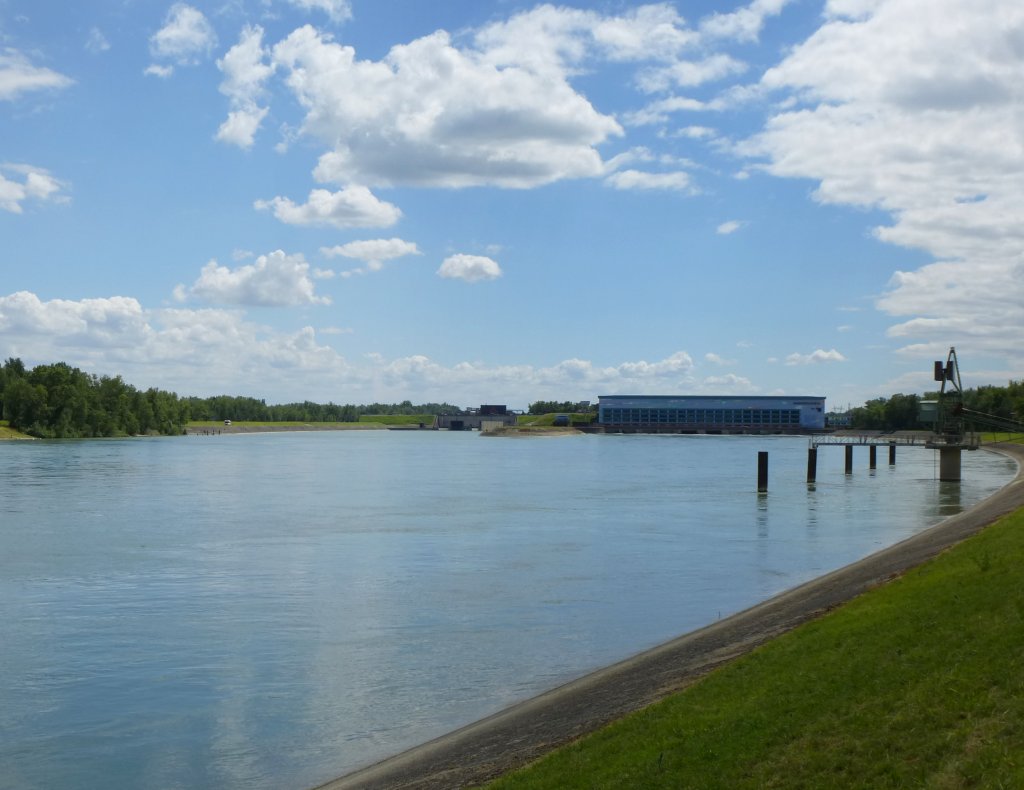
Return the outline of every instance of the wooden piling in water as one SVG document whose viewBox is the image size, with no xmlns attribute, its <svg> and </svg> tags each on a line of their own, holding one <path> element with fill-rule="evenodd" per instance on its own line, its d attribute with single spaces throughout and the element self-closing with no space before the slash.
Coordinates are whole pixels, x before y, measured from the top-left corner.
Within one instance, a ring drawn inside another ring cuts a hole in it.
<svg viewBox="0 0 1024 790">
<path fill-rule="evenodd" d="M 811 447 L 808 449 L 807 470 L 807 482 L 812 483 L 816 481 L 816 473 L 817 451 L 817 447 Z"/>
<path fill-rule="evenodd" d="M 876 445 L 872 444 L 869 448 L 869 469 L 874 470 L 877 468 L 877 449 Z"/>
<path fill-rule="evenodd" d="M 845 447 L 845 475 L 852 475 L 853 471 L 853 446 L 848 444 Z"/>
<path fill-rule="evenodd" d="M 767 492 L 768 486 L 768 451 L 758 451 L 758 493 Z"/>
<path fill-rule="evenodd" d="M 889 465 L 893 467 L 896 463 L 896 442 L 889 442 Z"/>
</svg>

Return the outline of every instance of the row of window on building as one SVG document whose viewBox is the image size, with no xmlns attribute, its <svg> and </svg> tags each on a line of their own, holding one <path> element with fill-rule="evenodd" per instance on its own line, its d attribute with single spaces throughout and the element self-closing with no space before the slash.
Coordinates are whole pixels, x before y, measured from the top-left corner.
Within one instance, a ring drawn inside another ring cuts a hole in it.
<svg viewBox="0 0 1024 790">
<path fill-rule="evenodd" d="M 629 409 L 607 408 L 602 411 L 602 422 L 606 424 L 635 425 L 667 424 L 686 425 L 796 427 L 800 426 L 800 413 L 798 409 L 703 409 Z"/>
</svg>

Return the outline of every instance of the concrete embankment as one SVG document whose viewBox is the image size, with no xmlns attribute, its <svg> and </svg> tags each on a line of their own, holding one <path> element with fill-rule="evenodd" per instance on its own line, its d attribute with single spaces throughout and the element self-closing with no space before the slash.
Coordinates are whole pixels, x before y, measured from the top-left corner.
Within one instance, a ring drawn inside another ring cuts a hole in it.
<svg viewBox="0 0 1024 790">
<path fill-rule="evenodd" d="M 507 709 L 447 735 L 322 786 L 326 790 L 349 790 L 375 788 L 405 788 L 447 790 L 478 785 L 533 761 L 544 754 L 685 687 L 717 667 L 899 575 L 986 527 L 1002 516 L 1024 506 L 1024 445 L 991 445 L 987 447 L 1017 459 L 1019 472 L 1013 481 L 985 501 L 902 542 L 725 619 Z"/>
</svg>

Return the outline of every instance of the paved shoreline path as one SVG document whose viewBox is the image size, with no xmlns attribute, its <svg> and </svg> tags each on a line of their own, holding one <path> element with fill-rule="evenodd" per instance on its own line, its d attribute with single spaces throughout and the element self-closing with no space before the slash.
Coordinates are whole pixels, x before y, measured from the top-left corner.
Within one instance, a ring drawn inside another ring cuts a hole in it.
<svg viewBox="0 0 1024 790">
<path fill-rule="evenodd" d="M 475 786 L 520 767 L 557 748 L 687 686 L 715 668 L 897 576 L 977 532 L 1004 515 L 1024 506 L 1024 445 L 1003 444 L 986 446 L 1015 458 L 1019 472 L 1011 482 L 983 502 L 908 539 L 713 624 L 523 702 L 425 744 L 321 786 L 321 790 L 368 790 L 372 788 L 408 788 L 437 790 Z"/>
</svg>

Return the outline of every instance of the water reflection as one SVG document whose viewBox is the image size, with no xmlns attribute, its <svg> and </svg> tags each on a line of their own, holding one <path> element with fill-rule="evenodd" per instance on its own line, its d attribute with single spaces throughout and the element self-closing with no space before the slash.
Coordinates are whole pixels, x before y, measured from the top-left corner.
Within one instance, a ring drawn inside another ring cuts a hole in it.
<svg viewBox="0 0 1024 790">
<path fill-rule="evenodd" d="M 941 516 L 945 518 L 962 512 L 962 484 L 958 482 L 938 481 L 938 510 Z"/>
<path fill-rule="evenodd" d="M 767 538 L 769 534 L 769 502 L 767 493 L 759 493 L 757 499 L 756 517 L 757 533 L 758 538 L 763 540 Z"/>
<path fill-rule="evenodd" d="M 984 452 L 965 458 L 963 484 L 937 483 L 929 453 L 908 450 L 887 473 L 843 475 L 843 453 L 819 453 L 817 483 L 806 483 L 806 440 L 793 438 L 619 436 L 507 442 L 467 434 L 362 432 L 0 446 L 0 622 L 4 623 L 0 696 L 0 779 L 22 788 L 111 786 L 252 787 L 311 786 L 478 718 L 501 707 L 712 621 L 892 543 L 979 500 L 1014 473 L 1013 463 Z M 751 462 L 768 445 L 772 459 L 771 492 L 751 497 Z"/>
</svg>

